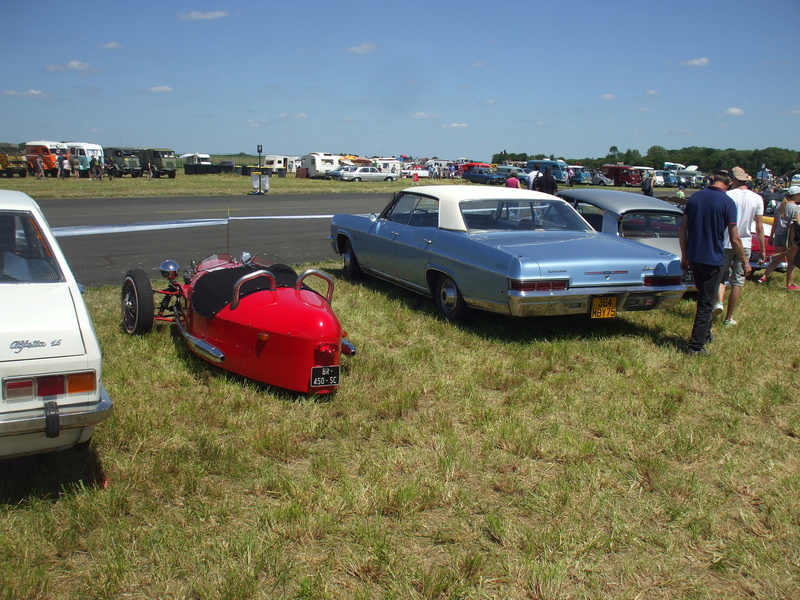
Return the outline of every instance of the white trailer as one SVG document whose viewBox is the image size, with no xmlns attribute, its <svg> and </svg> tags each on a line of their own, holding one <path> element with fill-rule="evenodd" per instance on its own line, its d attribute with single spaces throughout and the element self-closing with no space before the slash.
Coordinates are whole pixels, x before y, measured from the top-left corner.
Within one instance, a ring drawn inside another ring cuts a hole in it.
<svg viewBox="0 0 800 600">
<path fill-rule="evenodd" d="M 374 166 L 375 166 L 383 173 L 394 175 L 396 179 L 400 179 L 403 163 L 393 156 L 388 158 L 377 158 L 373 159 Z"/>
<path fill-rule="evenodd" d="M 316 152 L 312 152 L 301 157 L 301 167 L 308 169 L 308 178 L 323 178 L 329 172 L 338 167 L 340 163 L 339 156 L 330 153 Z"/>
<path fill-rule="evenodd" d="M 265 168 L 272 169 L 273 173 L 276 173 L 283 168 L 288 173 L 294 173 L 300 160 L 296 157 L 281 155 L 265 155 L 263 159 L 263 164 L 261 165 Z"/>
</svg>

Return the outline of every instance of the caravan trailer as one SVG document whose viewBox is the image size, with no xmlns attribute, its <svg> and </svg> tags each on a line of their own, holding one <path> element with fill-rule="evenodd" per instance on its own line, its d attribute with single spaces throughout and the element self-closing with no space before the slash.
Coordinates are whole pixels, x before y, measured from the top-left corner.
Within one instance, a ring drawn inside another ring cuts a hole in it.
<svg viewBox="0 0 800 600">
<path fill-rule="evenodd" d="M 263 167 L 267 169 L 271 169 L 273 173 L 279 174 L 282 170 L 288 173 L 295 173 L 297 164 L 297 158 L 283 155 L 265 155 L 263 159 Z"/>
<path fill-rule="evenodd" d="M 301 167 L 307 169 L 307 176 L 310 178 L 323 178 L 329 172 L 339 166 L 339 156 L 328 153 L 312 152 L 301 157 Z"/>
</svg>

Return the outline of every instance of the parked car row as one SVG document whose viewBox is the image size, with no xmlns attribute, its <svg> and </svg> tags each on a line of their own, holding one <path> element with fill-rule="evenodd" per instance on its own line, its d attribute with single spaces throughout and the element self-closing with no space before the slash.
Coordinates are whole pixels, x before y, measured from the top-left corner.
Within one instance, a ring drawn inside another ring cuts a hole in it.
<svg viewBox="0 0 800 600">
<path fill-rule="evenodd" d="M 452 320 L 462 319 L 471 308 L 515 316 L 587 315 L 594 319 L 613 318 L 621 311 L 640 311 L 675 306 L 686 290 L 678 256 L 669 251 L 596 231 L 565 199 L 521 189 L 457 185 L 412 187 L 395 195 L 380 214 L 364 215 L 337 214 L 332 218 L 330 242 L 335 253 L 342 256 L 344 272 L 353 279 L 368 274 L 432 298 L 445 318 Z"/>
</svg>

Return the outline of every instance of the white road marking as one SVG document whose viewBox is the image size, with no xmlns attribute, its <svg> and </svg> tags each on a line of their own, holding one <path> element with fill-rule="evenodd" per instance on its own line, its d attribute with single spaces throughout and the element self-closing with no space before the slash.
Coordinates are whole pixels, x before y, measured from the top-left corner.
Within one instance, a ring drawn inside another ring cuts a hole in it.
<svg viewBox="0 0 800 600">
<path fill-rule="evenodd" d="M 56 237 L 69 237 L 159 230 L 214 226 L 225 225 L 234 220 L 281 220 L 330 219 L 334 215 L 288 215 L 286 216 L 255 216 L 233 217 L 217 219 L 195 219 L 137 223 L 114 225 L 62 227 L 51 228 Z"/>
</svg>

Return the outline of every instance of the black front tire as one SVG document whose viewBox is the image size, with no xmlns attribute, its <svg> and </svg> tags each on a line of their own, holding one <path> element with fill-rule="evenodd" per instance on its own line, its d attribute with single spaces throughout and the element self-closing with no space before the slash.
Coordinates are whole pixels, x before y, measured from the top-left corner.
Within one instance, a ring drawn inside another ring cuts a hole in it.
<svg viewBox="0 0 800 600">
<path fill-rule="evenodd" d="M 448 321 L 456 322 L 464 319 L 468 309 L 459 289 L 454 280 L 448 275 L 440 275 L 436 281 L 434 297 L 436 305 L 439 310 Z"/>
<path fill-rule="evenodd" d="M 152 328 L 154 319 L 154 302 L 152 286 L 146 273 L 140 269 L 132 269 L 127 272 L 122 283 L 121 296 L 122 323 L 125 332 L 131 335 L 138 335 L 149 332 Z"/>
<path fill-rule="evenodd" d="M 357 259 L 349 240 L 345 240 L 342 253 L 343 261 L 343 271 L 346 277 L 352 280 L 356 280 L 362 278 L 364 274 Z"/>
</svg>

